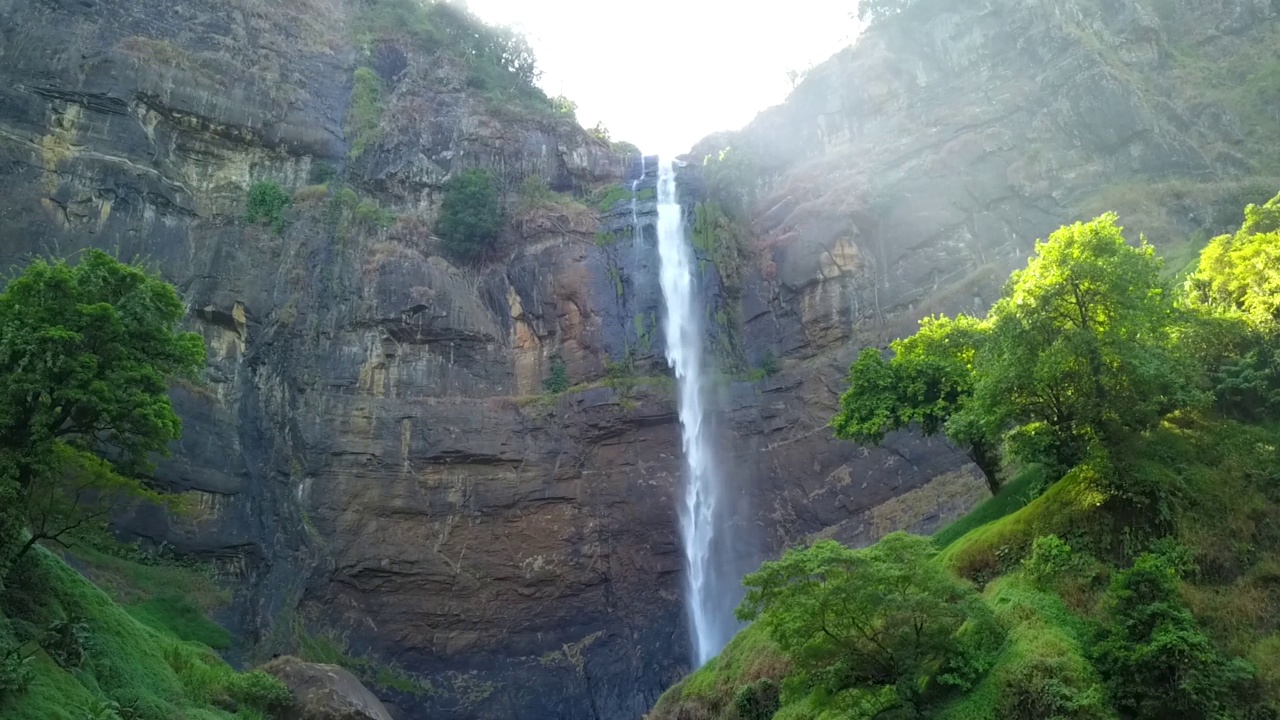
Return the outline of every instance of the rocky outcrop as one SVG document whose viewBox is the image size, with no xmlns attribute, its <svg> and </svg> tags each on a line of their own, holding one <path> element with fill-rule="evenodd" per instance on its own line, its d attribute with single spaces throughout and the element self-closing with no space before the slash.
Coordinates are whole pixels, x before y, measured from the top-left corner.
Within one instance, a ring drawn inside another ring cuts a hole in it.
<svg viewBox="0 0 1280 720">
<path fill-rule="evenodd" d="M 282 713 L 282 720 L 392 720 L 392 716 L 378 699 L 348 671 L 338 666 L 309 663 L 287 656 L 272 661 L 261 669 L 282 681 L 294 696 L 295 704 Z"/>
</svg>

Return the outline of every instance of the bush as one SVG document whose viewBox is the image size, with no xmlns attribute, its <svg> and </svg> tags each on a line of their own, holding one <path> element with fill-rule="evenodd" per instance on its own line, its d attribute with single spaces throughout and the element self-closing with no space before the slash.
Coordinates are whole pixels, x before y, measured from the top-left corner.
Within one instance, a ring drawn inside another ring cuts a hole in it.
<svg viewBox="0 0 1280 720">
<path fill-rule="evenodd" d="M 1243 660 L 1225 658 L 1198 625 L 1178 593 L 1178 572 L 1164 557 L 1147 553 L 1139 558 L 1133 567 L 1114 576 L 1104 602 L 1106 616 L 1094 650 L 1095 664 L 1108 683 L 1116 708 L 1137 720 L 1171 718 L 1213 718 L 1226 716 L 1246 683 L 1251 680 L 1252 670 Z"/>
<path fill-rule="evenodd" d="M 786 554 L 780 561 L 767 562 L 743 581 L 749 592 L 737 612 L 740 620 L 758 622 L 795 666 L 794 681 L 812 691 L 833 695 L 853 690 L 869 693 L 877 705 L 886 699 L 884 688 L 894 691 L 891 706 L 919 710 L 942 667 L 949 677 L 944 685 L 966 685 L 970 671 L 985 664 L 981 657 L 965 658 L 968 654 L 985 655 L 1000 639 L 1000 632 L 973 589 L 933 561 L 934 550 L 927 539 L 896 532 L 869 548 L 854 551 L 828 539 Z"/>
<path fill-rule="evenodd" d="M 41 646 L 59 666 L 69 670 L 79 668 L 86 660 L 86 649 L 89 639 L 89 626 L 84 620 L 76 618 L 55 621 L 49 625 Z"/>
<path fill-rule="evenodd" d="M 238 702 L 265 712 L 274 713 L 292 705 L 294 701 L 293 695 L 283 682 L 263 671 L 252 671 L 237 675 L 229 687 L 229 694 Z"/>
<path fill-rule="evenodd" d="M 282 234 L 285 224 L 284 211 L 292 202 L 292 198 L 279 187 L 275 182 L 264 181 L 253 184 L 250 188 L 248 195 L 248 203 L 247 220 L 252 223 L 269 223 L 277 234 Z"/>
<path fill-rule="evenodd" d="M 772 376 L 776 374 L 780 371 L 780 365 L 777 357 L 772 350 L 767 350 L 762 359 L 760 368 L 766 376 Z"/>
<path fill-rule="evenodd" d="M 23 693 L 31 683 L 34 678 L 33 659 L 32 655 L 25 653 L 19 645 L 0 638 L 0 704 L 8 698 Z"/>
<path fill-rule="evenodd" d="M 434 231 L 442 240 L 447 251 L 454 259 L 466 263 L 478 263 L 492 254 L 506 219 L 496 180 L 489 171 L 475 169 L 462 172 L 449 179 L 443 186 L 444 196 Z"/>
<path fill-rule="evenodd" d="M 741 687 L 735 695 L 734 704 L 737 711 L 739 720 L 770 720 L 781 706 L 781 692 L 778 682 L 769 678 L 762 678 L 754 683 Z"/>
<path fill-rule="evenodd" d="M 362 201 L 354 208 L 354 215 L 357 223 L 369 229 L 386 228 L 394 224 L 397 218 L 395 214 L 382 208 L 376 201 Z"/>
<path fill-rule="evenodd" d="M 381 134 L 381 124 L 384 111 L 384 92 L 381 80 L 373 70 L 367 67 L 360 67 L 354 73 L 352 95 L 347 117 L 346 130 L 350 138 L 350 155 L 353 159 L 359 157 L 378 140 Z"/>
<path fill-rule="evenodd" d="M 564 361 L 558 356 L 552 356 L 549 375 L 544 384 L 546 391 L 553 394 L 565 392 L 570 386 L 566 367 Z"/>
<path fill-rule="evenodd" d="M 1057 535 L 1050 534 L 1037 538 L 1033 543 L 1030 555 L 1023 560 L 1023 569 L 1034 584 L 1044 588 L 1070 569 L 1074 561 L 1071 547 Z"/>
</svg>

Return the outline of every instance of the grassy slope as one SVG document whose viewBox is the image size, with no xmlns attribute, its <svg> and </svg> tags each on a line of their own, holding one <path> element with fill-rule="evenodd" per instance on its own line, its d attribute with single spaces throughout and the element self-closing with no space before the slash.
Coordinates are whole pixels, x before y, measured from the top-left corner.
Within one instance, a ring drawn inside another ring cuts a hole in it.
<svg viewBox="0 0 1280 720">
<path fill-rule="evenodd" d="M 187 639 L 203 639 L 225 644 L 226 631 L 208 621 L 198 608 L 199 600 L 179 593 L 213 586 L 197 574 L 176 568 L 149 567 L 94 553 L 90 573 L 115 578 L 121 585 L 102 589 L 52 554 L 40 549 L 28 568 L 5 590 L 0 618 L 0 634 L 25 641 L 55 620 L 80 619 L 87 625 L 86 658 L 80 669 L 64 670 L 42 650 L 34 655 L 34 682 L 24 695 L 0 701 L 0 716 L 7 720 L 82 720 L 95 704 L 111 702 L 134 707 L 148 720 L 261 720 L 266 716 L 241 702 L 239 712 L 226 712 L 242 694 L 243 678 L 217 656 L 209 646 Z M 149 586 L 166 589 L 166 595 L 146 597 L 142 580 L 156 581 L 163 578 L 169 583 Z M 138 594 L 132 607 L 121 606 L 111 595 Z"/>
<path fill-rule="evenodd" d="M 975 720 L 1008 715 L 1028 688 L 1037 687 L 1037 677 L 1054 676 L 1094 702 L 1076 710 L 1075 718 L 1113 718 L 1098 677 L 1086 658 L 1089 619 L 1095 618 L 1114 563 L 1124 555 L 1124 534 L 1118 533 L 1088 470 L 1076 469 L 1028 504 L 1025 493 L 1039 480 L 1035 468 L 1021 474 L 1000 494 L 936 535 L 939 562 L 984 586 L 984 597 L 1009 635 L 993 668 L 974 689 L 940 710 L 936 716 L 948 720 Z M 1265 688 L 1280 696 L 1280 429 L 1184 417 L 1174 418 L 1147 436 L 1134 454 L 1130 471 L 1165 484 L 1176 493 L 1171 524 L 1173 536 L 1193 552 L 1200 569 L 1183 583 L 1183 593 L 1198 620 L 1221 647 L 1254 663 Z M 717 659 L 663 695 L 650 720 L 739 719 L 732 700 L 739 688 L 763 676 L 784 681 L 788 664 L 766 637 L 749 627 Z M 1037 587 L 1020 568 L 1035 538 L 1050 533 L 1061 536 L 1076 550 L 1082 561 L 1048 588 Z M 812 698 L 791 698 L 775 718 L 824 718 L 821 707 L 812 707 Z"/>
</svg>

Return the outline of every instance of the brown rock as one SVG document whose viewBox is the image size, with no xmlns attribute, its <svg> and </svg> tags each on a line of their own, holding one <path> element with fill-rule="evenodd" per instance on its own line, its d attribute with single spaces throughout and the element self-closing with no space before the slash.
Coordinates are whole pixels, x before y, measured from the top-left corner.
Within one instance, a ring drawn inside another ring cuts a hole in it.
<svg viewBox="0 0 1280 720">
<path fill-rule="evenodd" d="M 261 669 L 282 681 L 294 695 L 297 704 L 283 715 L 282 720 L 393 720 L 391 715 L 379 699 L 348 671 L 336 665 L 308 663 L 294 657 L 285 656 L 275 659 Z"/>
</svg>

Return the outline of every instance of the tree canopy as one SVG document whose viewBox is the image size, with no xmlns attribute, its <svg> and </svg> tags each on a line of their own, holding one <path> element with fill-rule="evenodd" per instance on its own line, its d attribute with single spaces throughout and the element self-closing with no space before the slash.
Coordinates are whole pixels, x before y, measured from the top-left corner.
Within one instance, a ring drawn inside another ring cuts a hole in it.
<svg viewBox="0 0 1280 720">
<path fill-rule="evenodd" d="M 743 580 L 748 592 L 737 613 L 740 619 L 759 623 L 800 671 L 804 688 L 836 693 L 852 688 L 868 691 L 885 710 L 902 705 L 915 707 L 933 677 L 971 650 L 959 635 L 967 621 L 987 622 L 974 590 L 931 561 L 934 551 L 926 538 L 895 532 L 868 549 L 853 550 L 830 540 L 792 551 L 776 562 L 767 562 Z"/>
<path fill-rule="evenodd" d="M 1136 247 L 1127 245 L 1113 213 L 1065 227 L 1038 244 L 1026 268 L 1013 274 L 1004 294 L 987 315 L 991 332 L 977 357 L 978 372 L 972 401 L 965 406 L 966 420 L 994 435 L 1007 430 L 1025 458 L 1046 460 L 1065 470 L 1080 461 L 1094 442 L 1114 442 L 1121 433 L 1148 428 L 1167 412 L 1200 401 L 1192 358 L 1175 347 L 1174 340 L 1182 323 L 1169 282 L 1161 275 L 1161 261 L 1146 242 Z"/>
<path fill-rule="evenodd" d="M 181 426 L 167 395 L 168 383 L 174 376 L 194 376 L 204 365 L 204 344 L 198 335 L 177 331 L 186 310 L 173 287 L 140 267 L 123 264 L 102 251 L 90 250 L 76 262 L 36 260 L 0 294 L 0 481 L 20 504 L 4 508 L 7 514 L 26 511 L 33 531 L 31 542 L 43 538 L 55 539 L 73 527 L 98 516 L 100 503 L 122 493 L 147 494 L 135 478 L 150 469 L 152 455 L 165 453 L 167 444 L 179 437 Z"/>
<path fill-rule="evenodd" d="M 1046 462 L 1061 473 L 1080 462 L 1092 448 L 1112 445 L 1127 433 L 1144 430 L 1173 409 L 1195 405 L 1204 399 L 1194 356 L 1176 344 L 1189 322 L 1150 245 L 1127 245 L 1114 215 L 1104 215 L 1090 222 L 1063 227 L 1038 245 L 1026 267 L 1013 274 L 1002 296 L 985 317 L 925 318 L 916 334 L 892 343 L 892 360 L 866 350 L 850 368 L 849 387 L 832 422 L 836 435 L 866 443 L 879 443 L 886 432 L 913 426 L 928 434 L 943 432 L 966 451 L 997 489 L 1001 444 L 1022 460 Z"/>
<path fill-rule="evenodd" d="M 955 318 L 933 317 L 922 319 L 918 334 L 892 342 L 893 358 L 887 361 L 874 349 L 864 350 L 849 371 L 849 389 L 841 397 L 840 410 L 831 423 L 837 436 L 867 444 L 879 444 L 888 432 L 916 426 L 927 436 L 943 432 L 956 444 L 966 449 L 970 457 L 984 473 L 993 492 L 1000 488 L 999 471 L 992 439 L 981 428 L 966 424 L 959 411 L 972 395 L 977 351 L 987 332 L 984 322 L 970 316 L 961 315 Z"/>
</svg>

